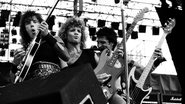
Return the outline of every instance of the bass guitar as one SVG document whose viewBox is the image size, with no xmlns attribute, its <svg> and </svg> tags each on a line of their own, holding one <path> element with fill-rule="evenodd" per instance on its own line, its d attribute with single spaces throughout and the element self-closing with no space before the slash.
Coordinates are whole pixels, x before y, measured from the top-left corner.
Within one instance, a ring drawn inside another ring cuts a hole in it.
<svg viewBox="0 0 185 104">
<path fill-rule="evenodd" d="M 14 82 L 14 84 L 18 82 L 17 81 L 21 82 L 25 79 L 30 68 L 34 57 L 37 51 L 40 46 L 41 41 L 40 34 L 41 33 L 39 30 L 39 32 L 32 42 L 31 42 L 26 51 L 26 55 L 25 56 L 17 67 L 18 69 L 18 70 L 15 75 L 16 75 Z M 57 4 L 58 4 L 59 0 L 56 1 L 56 2 L 49 13 L 47 18 L 46 21 L 47 23 L 53 11 Z"/>
<path fill-rule="evenodd" d="M 97 66 L 94 70 L 95 74 L 99 74 L 106 73 L 111 75 L 111 79 L 108 81 L 106 85 L 102 87 L 103 89 L 103 91 L 105 95 L 108 99 L 116 92 L 115 83 L 115 82 L 118 78 L 121 73 L 123 72 L 123 68 L 122 67 L 120 68 L 115 68 L 114 66 L 117 60 L 119 55 L 118 53 L 118 49 L 116 49 L 110 59 L 109 58 L 109 51 L 108 49 L 104 49 L 101 54 L 100 57 L 99 62 Z M 143 9 L 138 13 L 134 19 L 134 20 L 128 30 L 126 34 L 126 40 L 127 38 L 127 41 L 130 36 L 132 32 L 138 21 L 140 21 L 143 17 L 144 13 L 148 12 L 148 8 L 145 8 Z M 123 40 L 122 40 L 120 44 L 117 44 L 117 47 L 122 44 Z"/>
<path fill-rule="evenodd" d="M 145 81 L 150 73 L 154 62 L 155 61 L 155 57 L 154 53 L 153 53 L 148 63 L 144 69 L 139 79 L 137 81 L 136 78 L 135 79 L 134 75 L 136 68 L 135 66 L 132 68 L 129 74 L 128 78 L 129 84 L 130 85 L 131 81 L 132 82 L 136 84 L 133 85 L 135 85 L 131 90 L 130 88 L 130 86 L 129 87 L 130 91 L 131 103 L 132 104 L 142 104 L 143 101 L 145 97 L 149 95 L 151 93 L 152 89 L 152 87 L 149 87 L 149 88 L 145 90 L 144 88 L 143 90 L 143 87 L 145 83 Z M 169 23 L 163 28 L 164 32 L 164 33 L 161 38 L 156 47 L 157 48 L 161 48 L 163 42 L 168 34 L 171 33 L 171 32 L 174 27 L 176 22 L 175 23 L 175 19 L 169 19 L 171 20 L 167 22 Z"/>
</svg>

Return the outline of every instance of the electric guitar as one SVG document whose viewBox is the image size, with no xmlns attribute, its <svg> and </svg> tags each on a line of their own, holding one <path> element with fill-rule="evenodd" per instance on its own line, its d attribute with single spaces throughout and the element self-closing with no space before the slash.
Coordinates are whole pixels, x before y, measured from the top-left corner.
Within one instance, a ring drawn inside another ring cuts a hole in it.
<svg viewBox="0 0 185 104">
<path fill-rule="evenodd" d="M 21 82 L 25 79 L 30 68 L 34 57 L 37 51 L 40 46 L 41 41 L 40 34 L 41 33 L 39 30 L 39 32 L 35 38 L 33 40 L 28 47 L 26 51 L 26 55 L 25 56 L 17 67 L 18 70 L 15 75 L 16 75 L 14 82 L 14 85 L 17 81 Z M 49 13 L 48 17 L 47 17 L 46 21 L 47 23 L 53 11 L 57 4 L 58 4 L 59 0 L 57 0 L 53 7 L 52 7 L 50 12 Z"/>
<path fill-rule="evenodd" d="M 130 86 L 129 86 L 130 94 L 131 100 L 131 104 L 142 104 L 143 101 L 145 97 L 149 95 L 151 93 L 152 89 L 152 87 L 149 87 L 149 88 L 145 90 L 144 88 L 143 90 L 143 86 L 145 83 L 145 81 L 150 73 L 154 62 L 155 61 L 155 57 L 154 53 L 153 53 L 148 63 L 144 69 L 139 79 L 137 81 L 136 78 L 135 79 L 134 75 L 136 68 L 135 66 L 132 68 L 130 72 L 128 77 L 129 85 L 130 85 L 130 82 L 132 82 L 136 83 L 134 87 L 132 88 L 134 89 L 130 89 Z M 164 33 L 161 38 L 156 47 L 157 48 L 161 48 L 163 42 L 168 34 L 171 33 L 171 32 L 174 27 L 176 22 L 175 23 L 175 19 L 169 19 L 171 20 L 167 22 L 169 23 L 163 28 L 164 32 Z M 134 80 L 131 80 L 132 79 Z"/>
<path fill-rule="evenodd" d="M 109 58 L 110 54 L 109 56 L 109 51 L 108 49 L 104 49 L 101 54 L 100 57 L 99 62 L 97 66 L 94 70 L 95 74 L 99 74 L 106 73 L 111 75 L 111 79 L 107 82 L 105 86 L 102 87 L 104 93 L 106 97 L 107 98 L 109 99 L 116 91 L 115 85 L 115 81 L 117 80 L 119 76 L 123 71 L 122 67 L 120 68 L 115 68 L 114 66 L 117 60 L 119 55 L 118 53 L 118 49 L 116 49 L 110 59 Z M 134 20 L 128 30 L 126 34 L 126 37 L 127 41 L 130 36 L 132 32 L 138 21 L 140 21 L 143 17 L 144 13 L 148 12 L 148 8 L 145 8 L 141 10 L 134 19 Z M 122 38 L 122 40 L 120 44 L 117 44 L 117 48 L 120 45 L 124 42 Z"/>
</svg>

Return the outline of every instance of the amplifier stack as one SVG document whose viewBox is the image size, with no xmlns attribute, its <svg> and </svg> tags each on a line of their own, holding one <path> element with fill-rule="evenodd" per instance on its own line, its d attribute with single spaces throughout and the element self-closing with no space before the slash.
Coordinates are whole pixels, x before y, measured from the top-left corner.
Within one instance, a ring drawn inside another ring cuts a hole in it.
<svg viewBox="0 0 185 104">
<path fill-rule="evenodd" d="M 180 94 L 162 94 L 161 97 L 162 104 L 182 104 L 182 95 Z"/>
<path fill-rule="evenodd" d="M 156 93 L 152 93 L 150 94 L 146 97 L 145 98 L 142 103 L 143 104 L 182 104 L 182 95 L 180 94 L 166 94 Z"/>
</svg>

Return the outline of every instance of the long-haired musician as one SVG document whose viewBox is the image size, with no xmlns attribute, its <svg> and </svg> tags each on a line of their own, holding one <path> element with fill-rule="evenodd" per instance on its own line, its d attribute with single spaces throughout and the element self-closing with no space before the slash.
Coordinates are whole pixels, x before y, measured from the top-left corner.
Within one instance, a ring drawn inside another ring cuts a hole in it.
<svg viewBox="0 0 185 104">
<path fill-rule="evenodd" d="M 35 11 L 27 10 L 22 16 L 20 22 L 20 29 L 21 43 L 23 47 L 15 51 L 14 56 L 13 64 L 17 67 L 21 62 L 25 56 L 26 54 L 29 59 L 29 54 L 27 54 L 30 50 L 29 48 L 32 46 L 36 45 L 32 43 L 38 34 L 39 36 L 40 34 L 41 41 L 37 51 L 36 52 L 32 61 L 32 63 L 27 75 L 25 78 L 26 80 L 31 79 L 37 77 L 45 77 L 53 73 L 59 72 L 61 68 L 60 66 L 60 62 L 59 58 L 60 58 L 67 61 L 69 60 L 69 56 L 64 45 L 63 41 L 59 38 L 55 36 L 52 36 L 48 30 L 48 25 L 43 19 L 41 15 L 42 14 L 36 13 Z M 18 73 L 15 72 L 18 72 L 19 71 L 15 70 L 14 71 L 17 75 Z"/>
</svg>

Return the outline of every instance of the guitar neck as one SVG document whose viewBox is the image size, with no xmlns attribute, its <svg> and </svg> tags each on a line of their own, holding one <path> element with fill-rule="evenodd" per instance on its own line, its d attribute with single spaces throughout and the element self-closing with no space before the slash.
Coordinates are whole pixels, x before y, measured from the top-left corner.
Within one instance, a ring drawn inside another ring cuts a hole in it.
<svg viewBox="0 0 185 104">
<path fill-rule="evenodd" d="M 114 65 L 118 57 L 117 49 L 118 47 L 123 45 L 125 41 L 126 40 L 127 41 L 131 34 L 132 34 L 133 30 L 135 27 L 138 21 L 143 17 L 144 13 L 146 13 L 148 10 L 148 8 L 145 8 L 141 11 L 140 12 L 136 17 L 135 19 L 134 17 L 134 20 L 130 26 L 126 34 L 126 38 L 124 41 L 124 37 L 122 40 L 119 44 L 118 43 L 115 49 L 117 50 L 114 50 L 114 53 L 112 57 L 111 56 L 111 60 L 109 64 L 111 66 L 113 66 Z"/>
<path fill-rule="evenodd" d="M 163 43 L 166 38 L 166 37 L 168 34 L 169 33 L 165 33 L 165 31 L 161 38 L 157 46 L 155 47 L 157 48 L 161 48 Z"/>
<path fill-rule="evenodd" d="M 140 87 L 141 88 L 142 88 L 144 84 L 146 79 L 147 79 L 148 75 L 150 72 L 152 68 L 154 61 L 155 57 L 154 59 L 155 56 L 154 53 L 153 53 L 150 59 L 143 72 L 139 79 L 139 80 L 136 86 Z M 167 35 L 167 33 L 164 33 L 161 38 L 157 46 L 155 47 L 157 48 L 161 48 L 162 45 Z"/>
<path fill-rule="evenodd" d="M 40 30 L 39 33 L 36 38 L 35 41 L 36 43 L 40 43 L 41 41 L 40 34 Z"/>
<path fill-rule="evenodd" d="M 154 62 L 153 57 L 154 59 L 154 54 L 152 54 L 152 56 L 149 61 L 144 70 L 142 73 L 142 75 L 140 77 L 136 86 L 140 88 L 142 88 L 145 82 L 145 81 L 147 78 L 149 74 L 151 69 Z"/>
<path fill-rule="evenodd" d="M 137 22 L 134 21 L 129 28 L 126 34 L 126 42 L 132 33 L 133 31 L 133 30 L 135 27 L 137 23 Z M 124 39 L 122 39 L 121 44 L 124 42 Z"/>
<path fill-rule="evenodd" d="M 129 28 L 126 34 L 126 39 L 127 41 L 133 31 L 134 27 L 136 26 L 137 22 L 134 21 Z M 111 61 L 109 63 L 110 66 L 113 66 L 118 58 L 117 48 L 114 52 L 113 56 L 111 57 Z M 119 47 L 119 45 L 122 45 L 124 41 L 124 39 L 122 39 L 121 43 L 120 43 L 115 47 Z"/>
</svg>

